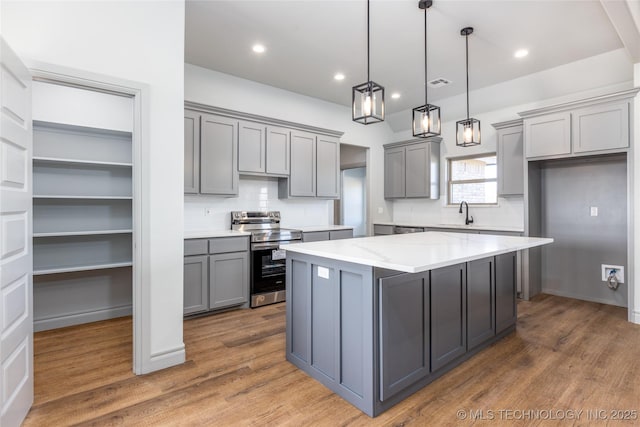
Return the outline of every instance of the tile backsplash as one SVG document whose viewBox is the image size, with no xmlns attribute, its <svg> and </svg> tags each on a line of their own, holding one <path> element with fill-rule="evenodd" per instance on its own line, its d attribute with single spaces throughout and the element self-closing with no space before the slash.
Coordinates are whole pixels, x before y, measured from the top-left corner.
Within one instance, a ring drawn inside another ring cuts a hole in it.
<svg viewBox="0 0 640 427">
<path fill-rule="evenodd" d="M 277 210 L 281 211 L 283 226 L 305 226 L 328 225 L 333 223 L 333 201 L 318 199 L 278 199 L 278 180 L 274 178 L 256 178 L 242 176 L 239 181 L 239 197 L 227 197 L 199 195 L 184 195 L 184 230 L 201 230 L 206 229 L 221 230 L 230 228 L 230 212 L 235 210 L 254 211 L 266 211 Z M 210 209 L 211 213 L 207 215 L 206 210 Z"/>
</svg>

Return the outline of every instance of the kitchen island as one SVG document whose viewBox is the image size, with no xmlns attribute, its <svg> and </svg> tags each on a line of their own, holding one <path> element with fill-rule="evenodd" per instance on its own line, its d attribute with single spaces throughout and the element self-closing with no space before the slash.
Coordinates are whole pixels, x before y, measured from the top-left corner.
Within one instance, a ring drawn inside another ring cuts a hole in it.
<svg viewBox="0 0 640 427">
<path fill-rule="evenodd" d="M 287 304 L 286 356 L 289 361 L 370 416 L 376 416 L 425 386 L 487 346 L 515 330 L 516 314 L 516 251 L 551 243 L 553 239 L 438 232 L 416 233 L 297 244 L 287 248 L 286 300 Z"/>
</svg>

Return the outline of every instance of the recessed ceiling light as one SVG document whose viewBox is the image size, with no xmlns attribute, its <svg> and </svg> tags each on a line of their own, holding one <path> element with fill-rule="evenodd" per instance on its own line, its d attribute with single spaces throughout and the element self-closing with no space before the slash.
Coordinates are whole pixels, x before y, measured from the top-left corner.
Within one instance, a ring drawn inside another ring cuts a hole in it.
<svg viewBox="0 0 640 427">
<path fill-rule="evenodd" d="M 341 81 L 345 79 L 345 75 L 341 73 L 337 73 L 334 75 L 334 79 L 338 81 Z"/>
<path fill-rule="evenodd" d="M 266 50 L 264 45 L 260 44 L 255 44 L 254 46 L 253 44 L 252 50 L 256 53 L 264 53 L 265 51 Z"/>
<path fill-rule="evenodd" d="M 391 94 L 391 98 L 393 99 L 397 99 L 401 97 L 400 93 L 396 92 L 395 92 Z"/>
<path fill-rule="evenodd" d="M 519 49 L 514 53 L 514 57 L 517 58 L 523 58 L 527 56 L 529 52 L 528 51 L 527 49 Z"/>
</svg>

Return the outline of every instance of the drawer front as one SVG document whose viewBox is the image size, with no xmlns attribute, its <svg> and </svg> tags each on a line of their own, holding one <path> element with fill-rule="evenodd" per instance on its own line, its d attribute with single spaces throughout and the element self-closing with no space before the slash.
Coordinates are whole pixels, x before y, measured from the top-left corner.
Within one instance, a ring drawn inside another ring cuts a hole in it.
<svg viewBox="0 0 640 427">
<path fill-rule="evenodd" d="M 309 242 L 322 241 L 329 240 L 330 238 L 329 231 L 319 231 L 317 232 L 304 232 L 303 235 L 303 242 Z"/>
<path fill-rule="evenodd" d="M 229 237 L 209 239 L 209 253 L 212 254 L 225 253 L 232 252 L 249 251 L 249 240 L 248 236 L 246 237 Z"/>
<path fill-rule="evenodd" d="M 374 235 L 389 235 L 394 234 L 394 226 L 392 225 L 386 225 L 374 224 Z"/>
<path fill-rule="evenodd" d="M 197 255 L 202 255 L 202 254 L 206 255 L 208 252 L 207 239 L 185 239 L 184 242 L 184 256 Z"/>
<path fill-rule="evenodd" d="M 345 239 L 353 238 L 353 232 L 352 228 L 347 230 L 340 230 L 330 231 L 330 240 L 334 240 Z"/>
</svg>

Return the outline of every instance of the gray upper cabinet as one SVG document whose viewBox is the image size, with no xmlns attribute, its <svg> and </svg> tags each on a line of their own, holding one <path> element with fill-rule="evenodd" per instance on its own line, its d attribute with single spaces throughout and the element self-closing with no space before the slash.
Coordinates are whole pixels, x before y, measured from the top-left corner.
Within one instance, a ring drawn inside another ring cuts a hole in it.
<svg viewBox="0 0 640 427">
<path fill-rule="evenodd" d="M 200 114 L 189 110 L 185 110 L 184 119 L 184 192 L 188 194 L 196 194 L 199 192 L 200 164 Z"/>
<path fill-rule="evenodd" d="M 237 135 L 238 123 L 235 119 L 207 114 L 201 114 L 200 175 L 200 193 L 205 194 L 233 196 L 238 194 L 238 183 L 239 179 L 237 167 Z"/>
<path fill-rule="evenodd" d="M 497 128 L 497 147 L 496 145 L 498 174 L 497 178 L 498 182 L 498 196 L 504 197 L 524 195 L 524 171 L 523 148 L 523 130 L 522 121 L 518 120 L 517 125 L 503 127 L 501 123 L 492 125 Z"/>
<path fill-rule="evenodd" d="M 315 197 L 316 193 L 316 148 L 315 135 L 310 133 L 297 131 L 291 131 L 290 153 L 291 159 L 291 169 L 289 181 L 289 195 L 293 196 L 308 197 Z"/>
<path fill-rule="evenodd" d="M 384 154 L 384 199 L 401 198 L 405 197 L 405 172 L 406 168 L 405 163 L 405 147 L 397 147 L 393 148 L 385 149 Z"/>
<path fill-rule="evenodd" d="M 290 172 L 290 130 L 283 128 L 271 126 L 267 126 L 266 135 L 266 173 L 272 175 L 277 175 L 288 176 Z"/>
<path fill-rule="evenodd" d="M 638 93 L 638 88 L 553 106 L 518 113 L 524 120 L 524 141 L 526 158 L 534 160 L 584 156 L 628 151 L 630 144 L 630 118 L 633 114 L 633 97 Z"/>
<path fill-rule="evenodd" d="M 244 172 L 265 173 L 266 169 L 266 136 L 265 138 L 266 129 L 265 125 L 257 123 L 240 121 L 238 125 L 238 170 L 240 173 Z"/>
<path fill-rule="evenodd" d="M 316 197 L 323 198 L 340 198 L 340 143 L 338 139 L 319 135 L 316 141 L 316 157 L 317 161 L 316 168 Z"/>
<path fill-rule="evenodd" d="M 525 119 L 524 123 L 526 146 L 526 157 L 529 158 L 567 155 L 571 153 L 571 114 L 568 112 L 562 112 Z"/>
<path fill-rule="evenodd" d="M 279 184 L 279 198 L 296 197 L 339 198 L 340 194 L 339 156 L 340 150 L 340 143 L 338 138 L 321 135 L 317 135 L 312 133 L 292 130 L 290 138 L 290 174 L 288 180 L 282 180 Z"/>
<path fill-rule="evenodd" d="M 288 177 L 290 170 L 289 147 L 290 130 L 283 128 L 275 127 L 253 122 L 240 121 L 238 129 L 238 170 L 240 174 L 249 174 L 266 175 L 282 177 Z"/>
<path fill-rule="evenodd" d="M 573 112 L 573 124 L 572 129 L 575 153 L 586 153 L 596 151 L 625 148 L 629 147 L 629 102 L 617 102 L 592 106 L 579 109 Z"/>
<path fill-rule="evenodd" d="M 428 140 L 413 140 L 405 142 L 389 144 L 385 145 L 384 170 L 384 191 L 386 199 L 403 198 L 424 198 L 439 199 L 439 191 L 440 138 L 432 138 Z"/>
</svg>

